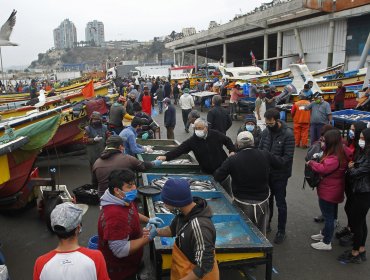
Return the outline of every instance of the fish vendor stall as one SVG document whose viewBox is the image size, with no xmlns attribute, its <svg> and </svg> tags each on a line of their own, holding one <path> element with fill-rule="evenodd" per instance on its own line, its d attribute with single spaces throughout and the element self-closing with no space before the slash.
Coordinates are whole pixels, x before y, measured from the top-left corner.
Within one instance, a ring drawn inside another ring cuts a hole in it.
<svg viewBox="0 0 370 280">
<path fill-rule="evenodd" d="M 362 121 L 369 125 L 370 121 L 370 112 L 363 111 L 351 109 L 345 109 L 347 110 L 342 110 L 333 112 L 332 114 L 334 122 L 335 127 L 336 127 L 342 130 L 344 136 L 345 131 L 349 129 L 351 125 L 357 121 Z"/>
<path fill-rule="evenodd" d="M 262 264 L 266 265 L 265 279 L 271 280 L 272 274 L 272 255 L 273 247 L 266 238 L 246 216 L 238 207 L 234 205 L 231 198 L 213 178 L 211 175 L 179 174 L 169 174 L 143 173 L 143 180 L 144 186 L 152 185 L 160 191 L 168 178 L 183 178 L 189 180 L 193 196 L 205 199 L 212 210 L 213 214 L 212 220 L 216 229 L 216 258 L 220 267 L 240 267 L 247 264 L 257 265 Z M 156 266 L 156 279 L 161 279 L 163 275 L 169 273 L 171 266 L 172 256 L 172 249 L 174 242 L 174 238 L 164 237 L 156 237 L 153 243 L 152 252 L 154 255 Z M 152 196 L 146 196 L 144 200 L 144 208 L 148 217 L 158 217 L 163 220 L 166 226 L 170 224 L 174 216 L 165 206 L 160 199 L 160 194 L 156 194 Z"/>
<path fill-rule="evenodd" d="M 200 111 L 203 112 L 203 108 L 207 99 L 212 99 L 212 97 L 218 93 L 215 92 L 203 91 L 201 92 L 192 92 L 190 93 L 193 98 L 194 98 L 196 103 L 200 105 Z"/>
</svg>

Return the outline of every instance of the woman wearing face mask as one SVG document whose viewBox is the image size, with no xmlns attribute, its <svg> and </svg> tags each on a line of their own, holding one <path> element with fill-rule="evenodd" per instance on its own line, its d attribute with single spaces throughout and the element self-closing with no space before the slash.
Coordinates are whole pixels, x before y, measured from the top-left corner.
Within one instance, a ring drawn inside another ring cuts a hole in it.
<svg viewBox="0 0 370 280">
<path fill-rule="evenodd" d="M 239 135 L 240 132 L 244 131 L 248 131 L 253 134 L 254 140 L 254 146 L 258 148 L 261 137 L 262 131 L 260 127 L 258 126 L 257 125 L 257 121 L 255 116 L 251 114 L 247 114 L 249 115 L 246 115 L 244 125 L 239 128 L 237 135 Z"/>
<path fill-rule="evenodd" d="M 325 147 L 323 153 L 322 159 L 318 162 L 311 160 L 306 163 L 308 165 L 316 172 L 322 176 L 322 179 L 317 189 L 317 193 L 319 198 L 319 205 L 325 220 L 325 225 L 323 231 L 310 237 L 318 243 L 312 243 L 311 247 L 318 250 L 332 250 L 331 242 L 334 231 L 334 222 L 336 217 L 337 205 L 344 201 L 344 176 L 347 166 L 349 160 L 346 154 L 342 143 L 341 134 L 338 129 L 333 129 L 328 131 L 324 135 Z"/>
<path fill-rule="evenodd" d="M 140 222 L 149 223 L 158 226 L 164 222 L 159 218 L 149 218 L 139 213 L 135 200 L 137 196 L 137 192 L 135 182 L 135 173 L 128 169 L 114 170 L 110 175 L 108 188 L 101 198 L 101 205 L 102 209 L 98 221 L 99 249 L 103 254 L 106 261 L 109 276 L 111 280 L 120 280 L 124 279 L 128 280 L 135 279 L 138 272 L 143 254 L 143 247 L 151 241 L 150 231 L 141 229 Z"/>
<path fill-rule="evenodd" d="M 359 140 L 358 139 L 359 151 L 355 155 L 354 161 L 348 164 L 348 175 L 350 178 L 350 185 L 352 193 L 352 208 L 350 212 L 351 230 L 353 233 L 353 245 L 352 250 L 345 251 L 342 255 L 338 257 L 338 260 L 347 263 L 360 263 L 366 260 L 366 256 L 365 245 L 367 237 L 367 229 L 366 218 L 370 205 L 370 131 L 369 127 L 361 132 Z"/>
</svg>

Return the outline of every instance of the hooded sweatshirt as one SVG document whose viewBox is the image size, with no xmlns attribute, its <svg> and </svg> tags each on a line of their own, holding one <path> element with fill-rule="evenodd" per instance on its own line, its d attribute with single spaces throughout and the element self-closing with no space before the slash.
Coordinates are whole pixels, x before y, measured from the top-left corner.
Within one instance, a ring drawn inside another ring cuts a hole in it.
<svg viewBox="0 0 370 280">
<path fill-rule="evenodd" d="M 123 154 L 120 150 L 112 148 L 106 148 L 101 154 L 100 158 L 97 159 L 93 166 L 92 170 L 93 176 L 92 183 L 95 188 L 97 187 L 99 196 L 102 196 L 108 187 L 109 176 L 111 172 L 118 169 L 122 169 L 127 168 L 133 171 L 142 172 L 147 170 L 153 167 L 153 164 L 150 162 L 143 162 L 132 156 L 127 154 Z"/>
<path fill-rule="evenodd" d="M 188 259 L 191 262 L 195 265 L 193 272 L 199 278 L 201 278 L 212 270 L 214 265 L 214 254 L 216 238 L 216 231 L 213 222 L 211 221 L 212 213 L 210 208 L 205 200 L 198 197 L 194 197 L 193 200 L 196 204 L 187 216 L 180 214 L 175 217 L 170 226 L 171 232 L 173 236 L 176 236 L 175 243 Z"/>
</svg>

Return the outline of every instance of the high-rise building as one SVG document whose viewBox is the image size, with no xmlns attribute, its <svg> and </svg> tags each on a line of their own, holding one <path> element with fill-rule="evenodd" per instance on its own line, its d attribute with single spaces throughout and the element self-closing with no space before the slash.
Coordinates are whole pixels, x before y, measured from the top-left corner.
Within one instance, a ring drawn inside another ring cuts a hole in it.
<svg viewBox="0 0 370 280">
<path fill-rule="evenodd" d="M 69 19 L 65 19 L 60 25 L 58 28 L 54 29 L 53 33 L 54 35 L 54 44 L 56 49 L 62 49 L 75 47 L 75 43 L 77 42 L 77 35 L 75 26 Z"/>
<path fill-rule="evenodd" d="M 95 20 L 94 21 L 88 22 L 85 29 L 85 41 L 87 42 L 91 42 L 93 41 L 96 46 L 102 46 L 105 40 L 104 35 L 104 25 L 102 22 Z"/>
</svg>

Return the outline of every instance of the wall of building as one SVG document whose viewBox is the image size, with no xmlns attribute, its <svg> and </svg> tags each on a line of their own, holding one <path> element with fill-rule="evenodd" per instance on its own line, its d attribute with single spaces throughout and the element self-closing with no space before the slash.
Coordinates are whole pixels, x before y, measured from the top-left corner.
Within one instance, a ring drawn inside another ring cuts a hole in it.
<svg viewBox="0 0 370 280">
<path fill-rule="evenodd" d="M 329 46 L 329 23 L 326 25 L 317 25 L 305 28 L 300 30 L 300 35 L 305 55 L 305 62 L 310 70 L 315 70 L 327 68 L 327 62 Z M 333 65 L 344 62 L 345 58 L 346 43 L 347 25 L 346 19 L 341 21 L 335 21 L 334 53 L 333 60 Z M 297 45 L 293 30 L 283 33 L 283 55 L 293 54 L 298 53 Z M 289 58 L 283 59 L 283 68 L 288 68 L 289 64 L 296 62 L 297 58 Z"/>
</svg>

